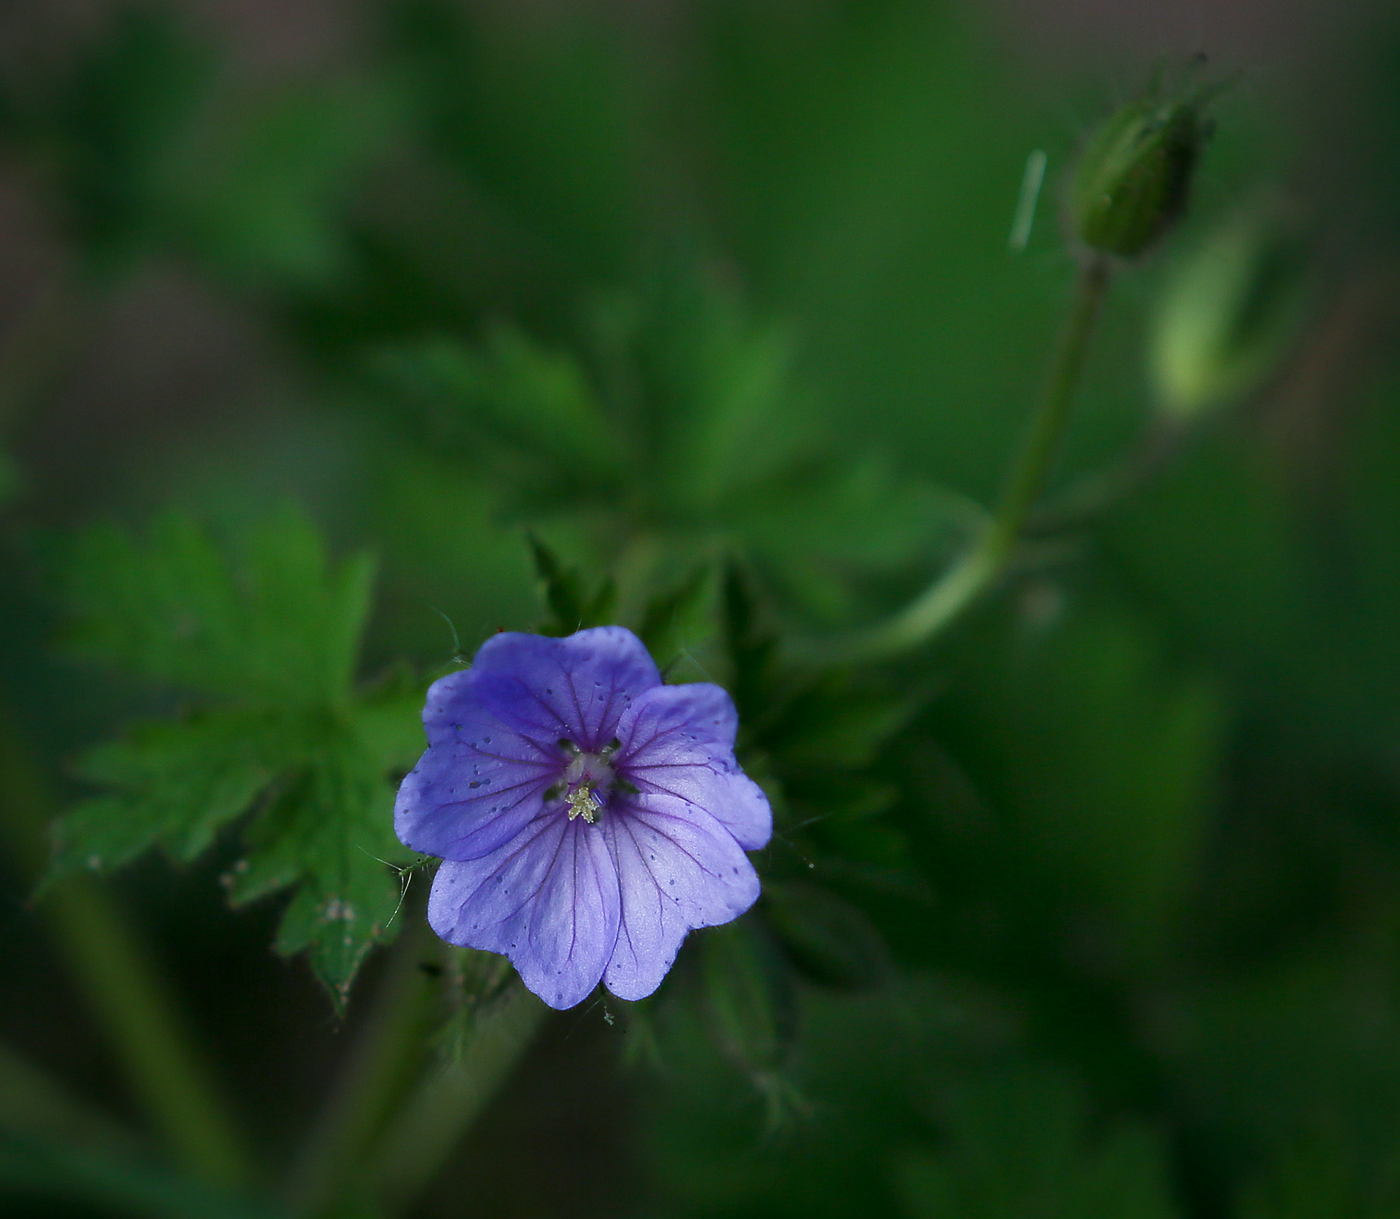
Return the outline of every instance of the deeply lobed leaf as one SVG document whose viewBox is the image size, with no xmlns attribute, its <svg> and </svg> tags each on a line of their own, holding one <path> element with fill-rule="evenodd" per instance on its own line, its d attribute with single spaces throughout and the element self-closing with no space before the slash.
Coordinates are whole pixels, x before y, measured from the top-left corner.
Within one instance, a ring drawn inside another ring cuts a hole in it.
<svg viewBox="0 0 1400 1219">
<path fill-rule="evenodd" d="M 90 750 L 79 761 L 79 774 L 103 791 L 68 811 L 56 827 L 51 880 L 78 869 L 115 869 L 155 846 L 182 863 L 206 851 L 222 828 L 251 812 L 244 834 L 246 852 L 223 878 L 232 902 L 238 905 L 295 887 L 275 944 L 285 954 L 308 950 L 313 967 L 339 1005 L 370 948 L 390 933 L 401 890 L 390 868 L 411 858 L 391 831 L 394 783 L 422 750 L 421 685 L 404 675 L 366 691 L 352 684 L 368 604 L 371 563 L 363 556 L 332 565 L 316 531 L 300 517 L 285 512 L 250 532 L 227 554 L 190 518 L 172 514 L 158 521 L 144 541 L 116 528 L 96 531 L 82 539 L 66 585 L 80 615 L 74 640 L 83 653 L 204 695 L 208 703 L 173 719 L 134 724 L 123 737 Z"/>
</svg>

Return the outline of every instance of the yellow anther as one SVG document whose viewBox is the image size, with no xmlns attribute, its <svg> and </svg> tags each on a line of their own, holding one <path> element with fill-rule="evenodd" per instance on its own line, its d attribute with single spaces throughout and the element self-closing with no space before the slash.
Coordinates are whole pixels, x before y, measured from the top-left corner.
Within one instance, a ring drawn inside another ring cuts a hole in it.
<svg viewBox="0 0 1400 1219">
<path fill-rule="evenodd" d="M 572 821 L 581 815 L 587 824 L 596 824 L 598 813 L 602 806 L 602 802 L 595 793 L 593 781 L 586 781 L 568 794 L 567 801 L 570 807 L 569 820 Z"/>
</svg>

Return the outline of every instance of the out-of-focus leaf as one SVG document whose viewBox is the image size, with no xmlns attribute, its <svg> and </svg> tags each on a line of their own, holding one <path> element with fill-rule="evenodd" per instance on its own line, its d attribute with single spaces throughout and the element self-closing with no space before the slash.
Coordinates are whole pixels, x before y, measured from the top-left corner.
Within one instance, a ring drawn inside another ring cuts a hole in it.
<svg viewBox="0 0 1400 1219">
<path fill-rule="evenodd" d="M 181 862 L 201 855 L 225 825 L 252 811 L 244 836 L 246 853 L 223 878 L 235 905 L 295 886 L 276 944 L 284 954 L 309 949 L 312 965 L 339 1005 L 369 948 L 390 934 L 400 888 L 388 865 L 412 858 L 392 834 L 393 783 L 422 750 L 420 684 L 403 676 L 361 691 L 352 681 L 368 604 L 371 564 L 363 556 L 332 565 L 318 535 L 302 518 L 286 513 L 253 531 L 229 560 L 208 533 L 186 517 L 166 516 L 144 541 L 112 528 L 87 535 L 67 573 L 70 602 L 79 615 L 74 636 L 83 653 L 201 694 L 211 701 L 177 719 L 136 724 L 119 740 L 95 747 L 80 760 L 79 773 L 103 792 L 71 809 L 58 823 L 51 879 L 73 870 L 118 868 L 154 845 Z"/>
<path fill-rule="evenodd" d="M 0 1043 L 0 1129 L 23 1138 L 39 1138 L 72 1147 L 78 1146 L 115 1152 L 130 1153 L 140 1148 L 140 1140 L 105 1114 L 69 1093 L 61 1083 L 5 1045 Z"/>
<path fill-rule="evenodd" d="M 1200 851 L 1227 722 L 1223 693 L 1204 676 L 1170 669 L 1148 624 L 1125 610 L 1081 607 L 1076 614 L 1030 638 L 1002 639 L 984 670 L 937 712 L 951 737 L 967 742 L 963 759 L 1006 820 L 1005 850 L 1073 910 L 1108 912 L 1118 925 L 1119 949 L 1149 951 L 1160 945 L 1184 907 Z"/>
<path fill-rule="evenodd" d="M 0 1132 L 0 1193 L 14 1200 L 38 1200 L 100 1207 L 101 1212 L 164 1219 L 285 1219 L 285 1212 L 271 1204 L 221 1192 L 137 1159 L 71 1148 Z"/>
<path fill-rule="evenodd" d="M 727 508 L 731 526 L 772 588 L 780 595 L 784 609 L 827 631 L 863 624 L 913 596 L 985 522 L 985 512 L 966 499 L 925 481 L 902 474 L 881 454 L 844 453 L 784 472 Z"/>
<path fill-rule="evenodd" d="M 207 101 L 214 82 L 216 57 L 187 33 L 173 8 L 129 4 L 117 7 L 105 28 L 82 53 L 71 77 L 55 98 L 21 104 L 20 133 L 55 168 L 59 203 L 92 268 L 102 274 L 123 271 L 150 238 L 165 205 L 171 167 Z"/>
<path fill-rule="evenodd" d="M 721 610 L 722 633 L 731 664 L 730 689 L 739 712 L 741 731 L 754 728 L 771 715 L 771 705 L 778 696 L 777 675 L 778 638 L 774 629 L 765 619 L 748 574 L 739 564 L 730 562 L 725 571 Z"/>
<path fill-rule="evenodd" d="M 1184 421 L 1248 395 L 1265 379 L 1301 326 L 1310 250 L 1294 225 L 1286 224 L 1276 209 L 1257 207 L 1238 213 L 1210 233 L 1205 243 L 1178 267 L 1158 309 L 1150 349 L 1154 387 L 1162 411 Z"/>
<path fill-rule="evenodd" d="M 1169 1219 L 1178 1213 L 1169 1196 L 1164 1148 L 1150 1130 L 1125 1121 L 1093 1135 L 1082 1102 L 1073 1087 L 1058 1077 L 1019 1069 L 999 1077 L 994 1074 L 963 1086 L 950 1100 L 946 1117 L 948 1143 L 945 1150 L 910 1154 L 900 1166 L 899 1179 L 908 1214 L 918 1219 L 1107 1219 Z"/>
<path fill-rule="evenodd" d="M 346 256 L 337 212 L 357 177 L 385 149 L 395 125 L 395 104 L 388 92 L 341 82 L 290 90 L 272 100 L 230 98 L 183 151 L 161 208 L 171 242 L 222 278 L 241 285 L 278 282 L 300 287 L 329 279 L 340 267 Z"/>
<path fill-rule="evenodd" d="M 511 229 L 523 228 L 525 249 L 553 261 L 563 261 L 582 283 L 611 280 L 623 269 L 637 222 L 649 151 L 634 107 L 638 88 L 637 61 L 584 15 L 558 11 L 543 23 L 521 9 L 476 10 L 445 0 L 386 0 L 386 41 L 396 54 L 395 68 L 414 83 L 423 138 L 441 161 L 462 172 L 511 217 Z"/>
<path fill-rule="evenodd" d="M 1277 1162 L 1243 1189 L 1237 1210 L 1239 1219 L 1386 1219 L 1400 1210 L 1400 1158 L 1392 1147 L 1383 1152 L 1380 1164 L 1365 1165 L 1360 1140 L 1333 1128 L 1282 1144 Z"/>
<path fill-rule="evenodd" d="M 859 909 L 822 887 L 798 881 L 768 881 L 764 887 L 762 912 L 787 954 L 807 977 L 826 985 L 855 990 L 874 985 L 889 977 L 893 965 L 886 945 L 874 925 Z"/>
<path fill-rule="evenodd" d="M 796 1000 L 789 974 L 766 934 L 752 919 L 743 919 L 725 926 L 707 929 L 697 935 L 704 1000 L 711 1034 L 718 1048 L 736 1065 L 754 1077 L 774 1076 L 783 1067 L 796 1034 Z"/>
<path fill-rule="evenodd" d="M 706 610 L 713 594 L 713 571 L 708 565 L 702 565 L 685 581 L 670 591 L 659 593 L 647 605 L 638 634 L 664 673 L 686 652 L 704 640 L 713 632 L 714 624 Z"/>
<path fill-rule="evenodd" d="M 298 287 L 324 280 L 344 261 L 337 211 L 357 174 L 384 150 L 395 123 L 397 106 L 387 89 L 330 82 L 288 90 L 276 97 L 252 97 L 220 70 L 220 58 L 188 30 L 177 5 L 127 4 L 118 7 L 53 96 L 16 94 L 10 126 L 19 145 L 51 172 L 53 191 L 91 271 L 110 278 L 130 270 L 142 255 L 176 254 L 239 286 L 272 282 Z"/>
<path fill-rule="evenodd" d="M 584 575 L 580 569 L 564 567 L 552 550 L 537 538 L 532 536 L 530 542 L 550 618 L 538 628 L 543 635 L 565 636 L 590 627 L 610 624 L 615 611 L 616 587 L 612 579 L 604 578 L 591 592 L 586 590 Z"/>
<path fill-rule="evenodd" d="M 511 327 L 496 327 L 478 350 L 441 338 L 384 350 L 373 361 L 374 370 L 420 413 L 429 441 L 448 444 L 480 461 L 483 440 L 490 441 L 510 464 L 499 472 L 518 485 L 517 493 L 529 500 L 574 502 L 595 500 L 615 489 L 628 458 L 635 453 L 635 439 L 608 417 L 581 367 L 568 355 L 547 349 Z"/>
</svg>

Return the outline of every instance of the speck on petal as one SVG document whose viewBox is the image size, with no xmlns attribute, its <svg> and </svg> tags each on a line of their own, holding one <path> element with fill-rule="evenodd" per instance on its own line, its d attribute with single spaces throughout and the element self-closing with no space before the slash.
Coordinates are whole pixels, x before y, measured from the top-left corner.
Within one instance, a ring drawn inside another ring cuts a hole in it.
<svg viewBox="0 0 1400 1219">
<path fill-rule="evenodd" d="M 634 1001 L 650 994 L 660 985 L 689 929 L 724 924 L 744 913 L 758 898 L 761 884 L 750 862 L 730 832 L 707 812 L 670 795 L 648 794 L 633 798 L 625 809 L 602 821 L 616 864 L 621 893 L 621 925 L 603 980 L 610 991 L 621 998 Z"/>
<path fill-rule="evenodd" d="M 519 833 L 540 810 L 543 792 L 556 780 L 562 767 L 556 751 L 546 749 L 502 724 L 482 707 L 477 696 L 473 671 L 460 671 L 444 677 L 430 687 L 423 717 L 430 747 L 399 788 L 395 804 L 395 829 L 400 840 L 415 850 L 453 860 L 479 859 Z"/>
<path fill-rule="evenodd" d="M 450 943 L 501 953 L 510 958 L 526 986 L 550 1006 L 563 1010 L 583 1001 L 599 982 L 617 941 L 620 908 L 617 874 L 605 840 L 598 827 L 544 812 L 515 838 L 481 859 L 444 862 L 436 875 L 429 900 L 428 919 L 436 933 Z"/>
<path fill-rule="evenodd" d="M 618 770 L 643 791 L 666 792 L 701 807 L 721 822 L 744 849 L 755 850 L 767 845 L 772 833 L 772 811 L 765 793 L 739 768 L 733 752 L 738 719 L 731 697 L 720 687 L 707 682 L 656 688 L 639 697 L 623 717 L 617 733 L 623 744 L 617 753 Z"/>
<path fill-rule="evenodd" d="M 618 722 L 631 702 L 662 683 L 658 668 L 637 636 L 623 627 L 601 627 L 584 630 L 562 639 L 512 632 L 498 633 L 481 646 L 472 668 L 482 705 L 506 724 L 541 743 L 569 739 L 587 752 L 597 752 L 615 735 Z"/>
</svg>

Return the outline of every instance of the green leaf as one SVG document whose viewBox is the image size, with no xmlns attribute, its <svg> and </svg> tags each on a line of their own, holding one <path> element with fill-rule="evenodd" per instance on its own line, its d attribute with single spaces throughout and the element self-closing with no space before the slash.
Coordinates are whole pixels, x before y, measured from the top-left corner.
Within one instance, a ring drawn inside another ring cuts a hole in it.
<svg viewBox="0 0 1400 1219">
<path fill-rule="evenodd" d="M 396 110 L 387 93 L 343 84 L 322 83 L 288 90 L 270 100 L 235 98 L 193 138 L 178 163 L 165 204 L 171 239 L 224 277 L 242 283 L 272 277 L 299 287 L 325 279 L 339 268 L 345 257 L 334 211 L 356 177 L 389 141 Z"/>
<path fill-rule="evenodd" d="M 219 1190 L 176 1175 L 139 1157 L 75 1148 L 0 1131 L 0 1193 L 6 1197 L 83 1206 L 82 1213 L 115 1214 L 167 1219 L 287 1219 L 281 1207 Z"/>
<path fill-rule="evenodd" d="M 134 723 L 120 739 L 91 748 L 78 762 L 78 773 L 101 792 L 69 810 L 56 827 L 51 880 L 78 868 L 117 868 L 154 846 L 183 863 L 205 852 L 223 828 L 245 816 L 244 854 L 223 878 L 230 899 L 236 906 L 294 887 L 275 945 L 285 955 L 307 950 L 314 969 L 341 1006 L 357 970 L 372 946 L 390 934 L 401 891 L 391 868 L 412 858 L 391 830 L 394 785 L 422 751 L 422 684 L 401 674 L 368 689 L 354 686 L 355 663 L 368 606 L 371 564 L 364 555 L 333 565 L 313 527 L 295 514 L 282 513 L 222 548 L 190 518 L 173 515 L 159 520 L 144 541 L 118 529 L 95 530 L 77 546 L 66 585 L 79 616 L 73 637 L 82 652 L 206 696 L 199 706 L 173 719 Z"/>
<path fill-rule="evenodd" d="M 823 887 L 798 881 L 769 881 L 764 884 L 762 911 L 766 921 L 777 936 L 785 952 L 802 973 L 818 983 L 845 989 L 859 989 L 877 984 L 891 976 L 892 964 L 887 946 L 870 920 L 858 909 Z"/>
<path fill-rule="evenodd" d="M 497 326 L 479 348 L 471 348 L 442 337 L 382 351 L 372 364 L 382 379 L 419 413 L 431 441 L 469 450 L 479 459 L 484 442 L 493 448 L 514 482 L 534 488 L 528 497 L 549 502 L 597 499 L 618 488 L 628 450 L 625 435 L 612 425 L 581 366 L 570 356 L 549 350 L 515 329 Z"/>
<path fill-rule="evenodd" d="M 734 1063 L 756 1077 L 774 1075 L 783 1067 L 796 1036 L 797 1020 L 796 1000 L 790 973 L 763 928 L 750 917 L 721 927 L 707 929 L 697 937 L 709 1031 L 719 1049 Z"/>
<path fill-rule="evenodd" d="M 80 537 L 67 570 L 61 596 L 77 615 L 70 642 L 78 653 L 147 678 L 203 694 L 258 700 L 285 707 L 343 703 L 349 696 L 372 587 L 373 563 L 365 554 L 333 566 L 315 529 L 301 516 L 286 510 L 222 547 L 190 517 L 174 512 L 156 519 L 144 541 L 117 527 L 97 528 Z"/>
<path fill-rule="evenodd" d="M 605 578 L 592 590 L 588 589 L 582 571 L 576 568 L 565 568 L 551 549 L 532 534 L 529 541 L 550 616 L 539 627 L 540 633 L 553 636 L 564 636 L 589 627 L 610 624 L 613 620 L 616 603 L 616 585 L 611 579 Z"/>
<path fill-rule="evenodd" d="M 664 673 L 685 653 L 712 633 L 713 623 L 708 612 L 713 592 L 712 568 L 708 563 L 700 566 L 682 583 L 674 589 L 658 594 L 647 605 L 638 634 Z"/>
<path fill-rule="evenodd" d="M 56 830 L 51 877 L 82 868 L 100 870 L 119 867 L 151 847 L 159 845 L 173 858 L 183 862 L 195 858 L 208 847 L 219 830 L 250 807 L 289 760 L 285 754 L 288 725 L 274 713 L 238 709 L 198 712 L 176 721 L 153 721 L 134 724 L 122 739 L 97 746 L 79 759 L 78 775 L 108 793 L 81 803 L 67 813 Z"/>
<path fill-rule="evenodd" d="M 1164 1149 L 1150 1130 L 1123 1121 L 1097 1136 L 1091 1135 L 1081 1099 L 1072 1085 L 1054 1075 L 1018 1069 L 965 1086 L 950 1099 L 946 1121 L 950 1142 L 940 1153 L 914 1153 L 905 1158 L 898 1175 L 909 1214 L 919 1219 L 1026 1219 L 1169 1219 L 1177 1213 L 1168 1196 Z"/>
</svg>

